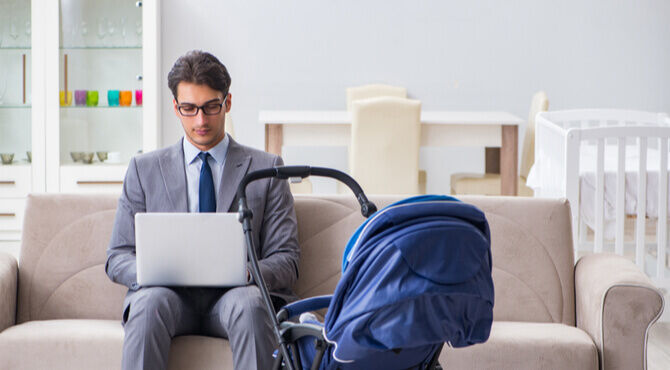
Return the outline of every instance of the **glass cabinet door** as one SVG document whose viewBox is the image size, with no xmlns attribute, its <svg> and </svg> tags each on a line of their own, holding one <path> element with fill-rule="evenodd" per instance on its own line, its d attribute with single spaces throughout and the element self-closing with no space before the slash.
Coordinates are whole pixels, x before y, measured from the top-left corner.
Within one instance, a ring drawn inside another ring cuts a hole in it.
<svg viewBox="0 0 670 370">
<path fill-rule="evenodd" d="M 31 82 L 30 78 L 31 52 L 31 11 L 30 0 L 0 0 L 0 149 L 1 159 L 0 166 L 29 166 L 31 159 Z"/>
<path fill-rule="evenodd" d="M 31 72 L 31 35 L 32 31 L 31 16 L 31 0 L 0 0 L 0 252 L 8 252 L 17 256 L 24 211 L 25 197 L 31 190 L 33 180 L 31 176 L 32 142 Z"/>
<path fill-rule="evenodd" d="M 60 132 L 60 166 L 86 166 L 127 165 L 130 158 L 142 150 L 142 104 L 143 100 L 142 79 L 142 12 L 141 3 L 133 0 L 60 0 L 59 72 Z"/>
</svg>

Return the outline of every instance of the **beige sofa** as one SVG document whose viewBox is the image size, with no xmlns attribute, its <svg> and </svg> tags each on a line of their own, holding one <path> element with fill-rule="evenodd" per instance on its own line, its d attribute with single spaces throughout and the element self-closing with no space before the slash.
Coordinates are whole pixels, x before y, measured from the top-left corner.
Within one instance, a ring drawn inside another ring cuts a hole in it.
<svg viewBox="0 0 670 370">
<path fill-rule="evenodd" d="M 462 349 L 445 348 L 439 361 L 448 369 L 598 369 L 642 369 L 646 367 L 647 331 L 663 309 L 663 299 L 647 278 L 629 261 L 613 255 L 591 255 L 574 264 L 571 243 L 569 207 L 565 201 L 521 198 L 463 197 L 485 211 L 491 227 L 496 296 L 493 328 L 488 342 Z M 112 196 L 39 195 L 28 198 L 19 266 L 12 256 L 0 254 L 0 369 L 118 369 L 120 365 L 123 331 L 120 321 L 122 299 L 126 288 L 110 282 L 104 272 L 105 252 L 112 228 L 117 199 Z M 332 292 L 338 280 L 342 250 L 349 236 L 363 220 L 352 196 L 298 196 L 296 202 L 301 250 L 300 276 L 295 290 L 302 298 Z M 171 369 L 232 368 L 230 350 L 226 340 L 208 337 L 189 336 L 174 338 L 169 361 Z M 371 197 L 381 207 L 399 198 L 393 197 Z"/>
</svg>

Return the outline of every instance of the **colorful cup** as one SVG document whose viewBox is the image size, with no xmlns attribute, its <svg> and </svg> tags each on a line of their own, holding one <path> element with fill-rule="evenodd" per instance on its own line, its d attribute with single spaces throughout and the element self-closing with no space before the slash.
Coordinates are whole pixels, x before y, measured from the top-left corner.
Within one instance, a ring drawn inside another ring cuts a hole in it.
<svg viewBox="0 0 670 370">
<path fill-rule="evenodd" d="M 87 97 L 87 91 L 85 90 L 76 90 L 75 93 L 75 105 L 80 106 L 86 105 Z"/>
<path fill-rule="evenodd" d="M 117 90 L 108 90 L 107 94 L 108 104 L 110 106 L 119 106 L 119 91 Z"/>
<path fill-rule="evenodd" d="M 63 106 L 70 106 L 72 103 L 72 91 L 67 91 L 67 95 L 65 91 L 60 91 L 60 105 Z M 67 101 L 66 99 L 67 96 Z"/>
<path fill-rule="evenodd" d="M 119 101 L 121 106 L 130 106 L 132 103 L 132 91 L 120 91 L 119 94 Z"/>
<path fill-rule="evenodd" d="M 141 106 L 142 105 L 143 97 L 143 92 L 140 88 L 139 90 L 135 90 L 135 101 L 137 106 Z"/>
<path fill-rule="evenodd" d="M 99 101 L 99 96 L 98 91 L 94 90 L 89 90 L 88 92 L 87 90 L 86 101 L 86 105 L 89 106 L 97 106 Z"/>
</svg>

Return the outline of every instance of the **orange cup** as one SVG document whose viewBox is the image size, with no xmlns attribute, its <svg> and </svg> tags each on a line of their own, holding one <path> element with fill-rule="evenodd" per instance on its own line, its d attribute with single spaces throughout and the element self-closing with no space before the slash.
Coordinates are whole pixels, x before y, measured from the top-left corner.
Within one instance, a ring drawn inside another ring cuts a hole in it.
<svg viewBox="0 0 670 370">
<path fill-rule="evenodd" d="M 119 96 L 119 102 L 121 106 L 130 106 L 132 102 L 132 91 L 120 91 Z"/>
</svg>

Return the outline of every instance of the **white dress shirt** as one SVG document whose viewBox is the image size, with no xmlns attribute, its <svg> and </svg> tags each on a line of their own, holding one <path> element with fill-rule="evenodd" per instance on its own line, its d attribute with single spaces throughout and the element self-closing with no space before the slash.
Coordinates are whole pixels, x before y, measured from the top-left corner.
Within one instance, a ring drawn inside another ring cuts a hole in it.
<svg viewBox="0 0 670 370">
<path fill-rule="evenodd" d="M 183 145 L 187 185 L 188 207 L 189 212 L 198 212 L 199 208 L 199 186 L 200 174 L 202 162 L 197 155 L 202 151 L 190 143 L 185 136 L 183 139 Z M 206 152 L 210 154 L 208 158 L 208 163 L 211 169 L 214 184 L 215 196 L 218 202 L 219 189 L 229 143 L 229 138 L 227 133 L 222 141 Z"/>
</svg>

